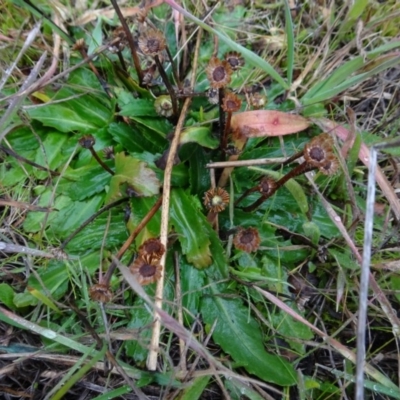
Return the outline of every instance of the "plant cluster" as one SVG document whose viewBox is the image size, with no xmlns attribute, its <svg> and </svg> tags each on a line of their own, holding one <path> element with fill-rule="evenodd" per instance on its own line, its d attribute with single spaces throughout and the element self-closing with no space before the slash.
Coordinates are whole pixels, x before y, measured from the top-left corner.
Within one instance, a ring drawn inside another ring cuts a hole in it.
<svg viewBox="0 0 400 400">
<path fill-rule="evenodd" d="M 294 52 L 294 16 L 285 2 L 279 22 L 286 30 L 286 49 L 269 46 L 269 64 L 251 41 L 241 45 L 235 29 L 251 12 L 244 6 L 221 5 L 212 17 L 219 30 L 194 17 L 174 2 L 146 2 L 134 8 L 133 19 L 126 19 L 116 1 L 112 1 L 117 19 L 84 17 L 66 32 L 49 20 L 51 30 L 69 43 L 70 70 L 58 78 L 58 86 L 43 84 L 27 87 L 20 114 L 5 115 L 0 172 L 4 229 L 0 240 L 25 246 L 23 251 L 37 260 L 26 267 L 20 251 L 5 259 L 1 267 L 0 300 L 10 311 L 2 307 L 2 321 L 13 325 L 22 314 L 26 326 L 41 335 L 43 326 L 52 333 L 60 353 L 68 349 L 86 355 L 92 364 L 105 357 L 124 371 L 126 391 L 156 383 L 180 398 L 198 398 L 208 387 L 219 391 L 222 397 L 275 398 L 328 398 L 339 394 L 352 368 L 348 367 L 333 375 L 314 367 L 318 357 L 332 357 L 333 350 L 354 363 L 355 357 L 342 335 L 342 316 L 357 312 L 357 292 L 349 283 L 357 279 L 359 259 L 353 250 L 362 245 L 361 220 L 366 192 L 358 159 L 371 135 L 361 135 L 329 120 L 329 111 L 341 93 L 399 62 L 389 51 L 399 45 L 378 44 L 365 55 L 346 60 L 315 83 L 310 72 L 294 79 L 296 63 L 303 61 Z M 370 374 L 378 383 L 376 392 L 400 394 L 390 370 L 390 379 L 368 364 Z M 352 7 L 335 39 L 341 43 L 350 32 L 355 11 Z M 104 334 L 111 343 L 118 343 L 119 357 L 112 355 L 97 334 Z M 92 350 L 79 339 L 89 332 L 98 342 Z M 54 390 L 64 394 L 76 381 L 60 382 Z M 18 98 L 18 88 L 5 86 L 6 99 Z M 312 325 L 313 307 L 318 305 L 321 324 Z M 169 20 L 171 4 L 183 19 Z M 390 277 L 383 281 L 399 288 L 400 281 Z M 31 13 L 43 12 L 27 2 L 25 6 Z M 325 339 L 329 350 L 319 349 Z M 378 216 L 378 227 L 385 217 Z M 301 15 L 295 18 L 302 27 Z"/>
</svg>

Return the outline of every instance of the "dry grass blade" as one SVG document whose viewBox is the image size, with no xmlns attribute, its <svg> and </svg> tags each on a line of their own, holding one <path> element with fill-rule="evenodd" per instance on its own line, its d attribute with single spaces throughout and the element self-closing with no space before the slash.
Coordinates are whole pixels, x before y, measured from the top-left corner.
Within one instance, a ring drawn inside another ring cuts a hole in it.
<svg viewBox="0 0 400 400">
<path fill-rule="evenodd" d="M 8 122 L 17 111 L 22 103 L 26 95 L 24 92 L 33 85 L 37 78 L 47 57 L 47 52 L 44 52 L 40 58 L 32 69 L 28 77 L 23 84 L 19 90 L 16 97 L 11 101 L 9 106 L 5 112 L 0 120 L 0 126 L 3 127 L 3 132 L 0 133 L 0 144 L 9 131 L 8 126 Z"/>
<path fill-rule="evenodd" d="M 376 170 L 376 181 L 380 187 L 383 193 L 387 199 L 395 215 L 397 220 L 400 220 L 400 203 L 397 196 L 392 187 L 388 181 L 382 170 L 378 166 Z M 327 131 L 332 132 L 338 136 L 341 140 L 345 141 L 350 134 L 350 133 L 346 128 L 341 125 L 327 119 L 318 118 L 320 119 L 313 119 L 313 121 L 324 130 Z M 362 163 L 368 167 L 370 163 L 370 153 L 368 148 L 363 142 L 360 149 L 359 158 Z"/>
</svg>

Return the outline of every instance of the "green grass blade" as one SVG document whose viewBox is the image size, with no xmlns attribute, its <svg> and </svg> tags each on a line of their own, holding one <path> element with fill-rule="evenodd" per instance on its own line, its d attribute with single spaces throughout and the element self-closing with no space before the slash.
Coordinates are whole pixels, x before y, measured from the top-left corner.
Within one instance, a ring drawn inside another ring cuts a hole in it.
<svg viewBox="0 0 400 400">
<path fill-rule="evenodd" d="M 389 68 L 396 66 L 400 63 L 400 57 L 393 55 L 394 56 L 389 56 L 390 58 L 377 64 L 377 65 L 366 72 L 356 75 L 344 81 L 342 84 L 332 85 L 332 82 L 337 82 L 338 76 L 335 77 L 335 79 L 329 80 L 329 84 L 322 85 L 317 89 L 321 89 L 319 91 L 312 89 L 305 95 L 301 101 L 304 106 L 324 101 L 330 99 L 338 94 L 355 85 L 364 81 L 374 75 Z M 343 74 L 342 77 L 348 75 Z"/>
<path fill-rule="evenodd" d="M 242 46 L 231 39 L 223 33 L 211 27 L 199 19 L 197 18 L 181 7 L 172 0 L 165 0 L 165 4 L 166 3 L 179 12 L 194 22 L 199 26 L 205 30 L 219 37 L 219 39 L 227 44 L 231 49 L 241 53 L 248 63 L 254 66 L 259 68 L 268 74 L 286 89 L 289 89 L 289 85 L 269 63 L 251 51 Z"/>
<path fill-rule="evenodd" d="M 95 356 L 87 363 L 82 366 L 80 366 L 90 355 L 90 353 L 83 355 L 79 361 L 79 369 L 75 374 L 70 377 L 67 375 L 56 385 L 61 387 L 51 398 L 53 400 L 59 400 L 63 398 L 67 393 L 70 388 L 74 385 L 99 361 L 103 358 L 105 354 L 108 346 L 104 344 L 102 349 L 95 354 Z M 94 345 L 91 349 L 91 351 L 95 350 Z"/>
<path fill-rule="evenodd" d="M 124 386 L 111 390 L 92 399 L 93 400 L 111 400 L 115 398 L 121 398 L 122 395 L 132 392 L 132 390 L 128 385 L 124 385 Z"/>
<path fill-rule="evenodd" d="M 0 320 L 6 323 L 19 328 L 25 329 L 45 337 L 56 342 L 81 353 L 85 353 L 90 350 L 90 348 L 74 340 L 64 336 L 50 329 L 42 327 L 19 316 L 7 310 L 0 306 Z M 95 349 L 90 351 L 95 352 Z"/>
<path fill-rule="evenodd" d="M 287 0 L 284 1 L 285 11 L 285 24 L 287 43 L 287 80 L 290 87 L 293 79 L 294 59 L 294 29 L 293 22 L 291 17 L 291 13 L 289 4 Z"/>
</svg>

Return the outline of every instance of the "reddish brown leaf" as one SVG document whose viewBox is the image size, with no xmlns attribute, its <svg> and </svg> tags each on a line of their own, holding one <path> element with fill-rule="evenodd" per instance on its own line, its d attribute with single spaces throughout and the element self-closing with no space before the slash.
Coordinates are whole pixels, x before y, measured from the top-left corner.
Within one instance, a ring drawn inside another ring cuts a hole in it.
<svg viewBox="0 0 400 400">
<path fill-rule="evenodd" d="M 298 115 L 272 110 L 256 110 L 254 111 L 247 111 L 233 115 L 231 125 L 234 130 L 239 130 L 240 133 L 246 137 L 280 136 L 299 132 L 305 130 L 310 124 L 308 120 Z"/>
</svg>

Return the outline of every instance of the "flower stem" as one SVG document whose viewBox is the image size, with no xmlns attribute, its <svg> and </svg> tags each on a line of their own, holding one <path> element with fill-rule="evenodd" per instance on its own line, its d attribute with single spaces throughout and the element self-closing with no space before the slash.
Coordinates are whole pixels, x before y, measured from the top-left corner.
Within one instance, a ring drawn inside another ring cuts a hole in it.
<svg viewBox="0 0 400 400">
<path fill-rule="evenodd" d="M 102 168 L 112 175 L 114 175 L 114 171 L 111 170 L 99 157 L 92 146 L 91 148 L 90 146 L 89 150 L 94 158 L 99 163 Z"/>
<path fill-rule="evenodd" d="M 135 68 L 137 72 L 140 86 L 142 86 L 143 80 L 143 72 L 141 68 L 140 63 L 139 57 L 137 51 L 137 46 L 134 41 L 131 33 L 125 19 L 122 14 L 117 2 L 117 0 L 110 0 L 120 21 L 125 33 L 131 52 Z"/>
<path fill-rule="evenodd" d="M 166 87 L 171 98 L 173 113 L 176 118 L 178 117 L 178 108 L 176 95 L 174 90 L 170 82 L 163 66 L 157 54 L 156 56 L 155 54 L 154 59 L 155 61 L 160 74 Z"/>
<path fill-rule="evenodd" d="M 243 211 L 250 212 L 256 210 L 263 202 L 269 198 L 281 187 L 289 180 L 302 174 L 310 171 L 316 168 L 305 161 L 294 168 L 285 175 L 279 180 L 276 182 L 276 186 L 266 195 L 263 195 L 257 200 L 252 204 L 248 206 L 243 208 Z"/>
</svg>

